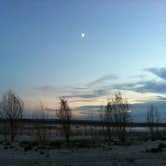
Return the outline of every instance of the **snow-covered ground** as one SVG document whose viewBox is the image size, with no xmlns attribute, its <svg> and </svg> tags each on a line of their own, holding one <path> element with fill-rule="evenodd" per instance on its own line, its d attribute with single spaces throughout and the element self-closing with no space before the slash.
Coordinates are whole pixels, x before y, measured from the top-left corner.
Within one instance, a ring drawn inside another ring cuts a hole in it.
<svg viewBox="0 0 166 166">
<path fill-rule="evenodd" d="M 0 145 L 0 166 L 131 166 L 166 166 L 166 148 L 161 152 L 154 153 L 150 152 L 144 152 L 148 149 L 155 148 L 161 143 L 166 144 L 166 142 L 162 141 L 149 141 L 144 143 L 136 145 L 124 146 L 115 146 L 115 145 L 110 148 L 78 149 L 71 150 L 67 149 L 53 150 L 43 150 L 37 152 L 33 150 L 26 152 L 21 147 L 15 146 L 14 148 L 4 149 L 4 145 Z M 41 154 L 41 151 L 45 153 Z"/>
</svg>

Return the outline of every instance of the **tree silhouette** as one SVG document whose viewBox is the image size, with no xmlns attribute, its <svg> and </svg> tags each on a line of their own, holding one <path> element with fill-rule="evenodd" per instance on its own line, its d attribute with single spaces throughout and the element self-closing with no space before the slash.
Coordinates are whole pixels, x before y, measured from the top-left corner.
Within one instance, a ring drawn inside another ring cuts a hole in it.
<svg viewBox="0 0 166 166">
<path fill-rule="evenodd" d="M 56 112 L 57 117 L 58 117 L 61 122 L 61 124 L 65 137 L 67 142 L 69 142 L 70 138 L 71 130 L 71 124 L 72 112 L 68 104 L 68 100 L 64 97 L 60 97 L 60 106 L 58 110 Z"/>
<path fill-rule="evenodd" d="M 40 103 L 40 110 L 37 112 L 35 111 L 32 118 L 36 120 L 37 123 L 34 123 L 33 131 L 37 141 L 41 144 L 41 143 L 46 141 L 47 131 L 45 122 L 48 118 L 47 117 L 47 111 L 45 107 L 44 107 L 42 103 Z"/>
<path fill-rule="evenodd" d="M 114 104 L 110 101 L 108 101 L 106 106 L 105 107 L 105 113 L 104 120 L 107 124 L 107 122 L 112 123 L 113 121 L 113 116 L 112 118 L 113 113 L 113 109 L 112 104 Z M 105 130 L 104 135 L 107 141 L 109 142 L 113 141 L 112 140 L 113 129 L 112 126 L 108 125 L 106 125 L 106 132 Z"/>
<path fill-rule="evenodd" d="M 22 119 L 22 115 L 24 106 L 24 104 L 21 98 L 17 96 L 10 90 L 5 94 L 3 95 L 2 100 L 0 104 L 1 111 L 0 114 L 1 118 L 8 121 L 9 123 L 10 140 L 10 141 L 14 141 L 15 137 L 17 133 L 16 133 L 18 126 L 17 120 Z"/>
<path fill-rule="evenodd" d="M 156 106 L 152 104 L 151 106 L 150 104 L 150 108 L 147 113 L 147 121 L 151 137 L 152 140 L 156 139 L 156 137 L 157 137 L 159 133 L 158 128 L 158 124 L 160 120 L 160 114 Z"/>
<path fill-rule="evenodd" d="M 109 139 L 109 140 L 111 139 L 111 135 L 114 129 L 114 133 L 117 133 L 119 138 L 121 142 L 125 142 L 126 140 L 126 133 L 127 135 L 126 124 L 131 120 L 130 117 L 129 113 L 130 111 L 130 106 L 127 101 L 127 100 L 123 98 L 120 92 L 118 93 L 116 93 L 112 99 L 107 103 L 105 113 L 105 120 L 106 122 L 110 122 L 116 124 L 116 127 L 112 128 L 110 127 L 112 126 L 107 126 L 107 136 Z"/>
</svg>

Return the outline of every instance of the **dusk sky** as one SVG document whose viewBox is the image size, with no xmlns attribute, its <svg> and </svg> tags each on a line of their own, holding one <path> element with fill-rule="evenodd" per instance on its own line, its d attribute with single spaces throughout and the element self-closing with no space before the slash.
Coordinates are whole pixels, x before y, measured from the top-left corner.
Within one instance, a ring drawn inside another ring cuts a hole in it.
<svg viewBox="0 0 166 166">
<path fill-rule="evenodd" d="M 166 1 L 162 0 L 62 0 L 0 0 L 0 95 L 11 89 L 24 99 L 26 110 L 35 110 L 41 101 L 47 108 L 56 109 L 59 96 L 67 96 L 72 108 L 87 106 L 98 106 L 106 104 L 108 98 L 116 91 L 121 91 L 131 104 L 153 102 L 158 103 L 165 102 L 166 98 Z"/>
</svg>

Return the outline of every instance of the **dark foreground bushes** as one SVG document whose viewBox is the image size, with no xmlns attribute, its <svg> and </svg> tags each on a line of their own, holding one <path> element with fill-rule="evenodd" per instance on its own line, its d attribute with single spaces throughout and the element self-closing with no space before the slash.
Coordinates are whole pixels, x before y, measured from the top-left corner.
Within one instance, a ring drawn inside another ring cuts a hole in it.
<svg viewBox="0 0 166 166">
<path fill-rule="evenodd" d="M 148 152 L 155 153 L 162 152 L 165 147 L 166 149 L 166 145 L 162 143 L 160 143 L 157 147 L 144 150 L 146 151 L 144 152 Z"/>
<path fill-rule="evenodd" d="M 40 143 L 35 141 L 30 142 L 28 141 L 24 141 L 19 143 L 20 146 L 24 148 L 25 151 L 31 150 L 35 150 L 36 151 L 40 149 L 53 149 L 70 148 L 94 148 L 98 146 L 94 141 L 88 140 L 75 140 L 68 142 L 64 141 L 60 141 L 44 142 Z"/>
</svg>

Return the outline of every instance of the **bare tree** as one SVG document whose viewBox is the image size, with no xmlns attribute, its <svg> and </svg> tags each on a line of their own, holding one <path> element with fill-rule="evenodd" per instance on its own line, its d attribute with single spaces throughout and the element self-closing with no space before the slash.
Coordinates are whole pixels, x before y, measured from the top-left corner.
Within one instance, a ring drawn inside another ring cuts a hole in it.
<svg viewBox="0 0 166 166">
<path fill-rule="evenodd" d="M 126 99 L 123 98 L 120 92 L 118 93 L 116 93 L 114 97 L 107 103 L 105 114 L 105 121 L 108 122 L 114 123 L 117 126 L 110 128 L 112 127 L 107 125 L 107 130 L 108 138 L 111 139 L 111 135 L 113 131 L 117 133 L 119 138 L 121 142 L 125 142 L 126 140 L 126 136 L 127 132 L 126 128 L 127 123 L 130 121 L 130 117 L 129 113 L 130 111 L 130 107 Z"/>
<path fill-rule="evenodd" d="M 105 113 L 104 120 L 107 125 L 105 126 L 106 128 L 106 130 L 104 130 L 104 135 L 107 141 L 110 142 L 111 142 L 112 138 L 112 137 L 113 131 L 112 133 L 113 129 L 112 126 L 108 125 L 108 123 L 112 123 L 113 121 L 113 116 L 112 118 L 113 112 L 113 105 L 111 104 L 114 104 L 110 101 L 108 101 L 106 106 L 105 107 Z"/>
<path fill-rule="evenodd" d="M 64 97 L 60 97 L 60 106 L 58 110 L 56 112 L 57 117 L 58 117 L 61 122 L 62 127 L 63 131 L 64 134 L 67 142 L 69 142 L 70 138 L 71 130 L 71 124 L 72 112 L 68 104 L 68 100 Z"/>
<path fill-rule="evenodd" d="M 102 135 L 102 138 L 105 138 L 105 107 L 101 106 L 100 105 L 100 109 L 98 111 L 98 118 L 101 123 L 101 130 L 100 131 L 102 132 L 99 133 L 101 137 Z"/>
<path fill-rule="evenodd" d="M 2 100 L 0 104 L 1 111 L 0 114 L 1 118 L 8 121 L 9 123 L 10 140 L 10 141 L 14 141 L 15 137 L 17 133 L 18 125 L 18 120 L 22 119 L 22 115 L 24 106 L 24 104 L 21 98 L 17 96 L 10 90 L 5 94 L 3 95 Z"/>
<path fill-rule="evenodd" d="M 160 114 L 156 106 L 152 104 L 150 107 L 150 108 L 147 113 L 147 121 L 151 137 L 152 140 L 156 139 L 157 135 L 158 137 L 159 132 L 158 128 L 158 124 L 160 120 Z"/>
<path fill-rule="evenodd" d="M 39 112 L 36 112 L 34 113 L 32 118 L 35 120 L 34 126 L 34 130 L 33 130 L 37 141 L 40 143 L 45 142 L 46 140 L 47 131 L 46 127 L 48 126 L 45 125 L 45 121 L 47 120 L 46 108 L 42 105 L 44 104 L 40 103 L 40 108 Z"/>
</svg>

